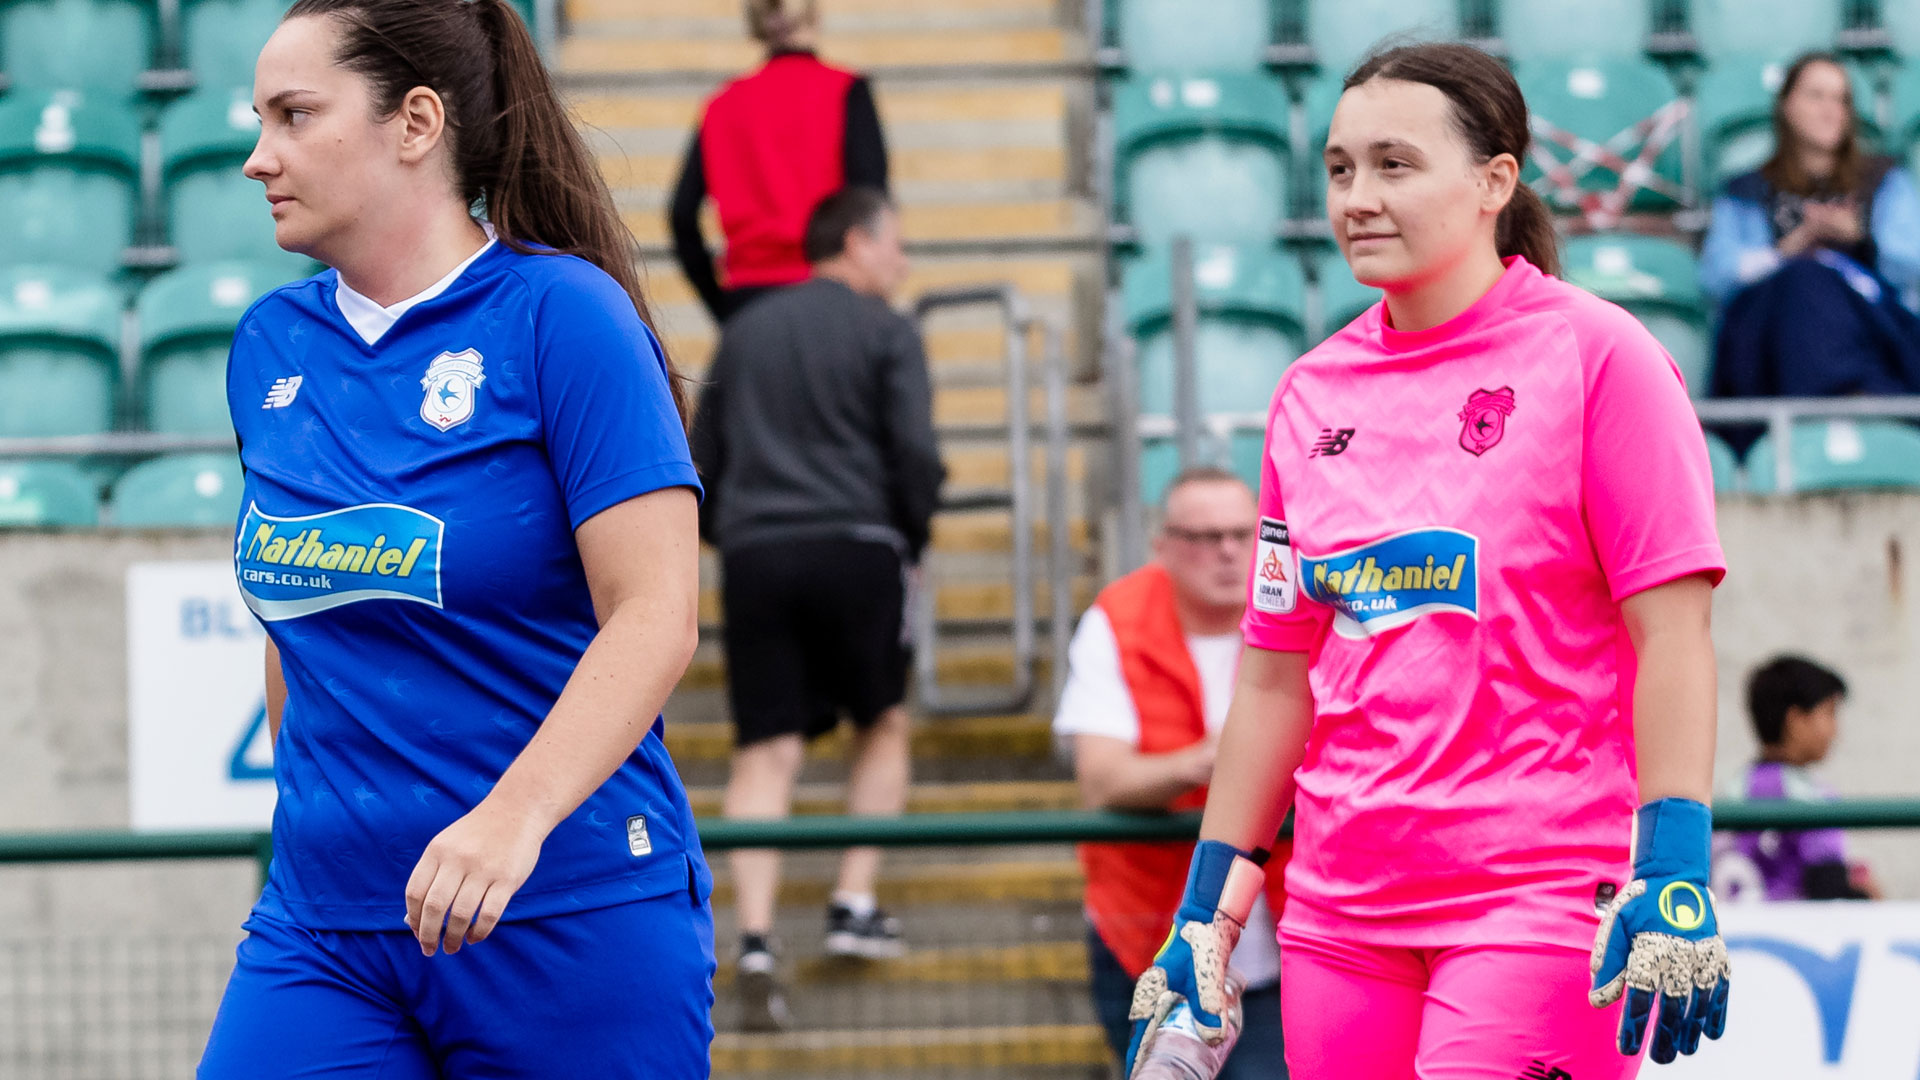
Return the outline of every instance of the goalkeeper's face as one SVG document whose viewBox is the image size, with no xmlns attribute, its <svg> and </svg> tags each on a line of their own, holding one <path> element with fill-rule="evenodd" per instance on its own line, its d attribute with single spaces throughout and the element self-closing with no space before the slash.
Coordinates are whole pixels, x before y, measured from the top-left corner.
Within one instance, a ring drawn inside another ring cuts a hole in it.
<svg viewBox="0 0 1920 1080">
<path fill-rule="evenodd" d="M 1326 208 L 1333 236 L 1359 282 L 1389 291 L 1416 288 L 1443 277 L 1492 239 L 1500 203 L 1488 203 L 1492 188 L 1484 165 L 1475 162 L 1446 94 L 1432 85 L 1377 77 L 1343 93 L 1333 116 L 1324 155 L 1327 178 Z"/>
</svg>

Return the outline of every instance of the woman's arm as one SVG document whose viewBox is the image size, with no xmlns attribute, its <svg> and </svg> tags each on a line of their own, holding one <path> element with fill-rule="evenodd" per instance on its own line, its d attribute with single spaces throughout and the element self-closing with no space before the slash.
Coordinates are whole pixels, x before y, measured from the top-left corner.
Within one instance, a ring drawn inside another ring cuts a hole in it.
<svg viewBox="0 0 1920 1080">
<path fill-rule="evenodd" d="M 265 710 L 271 745 L 276 743 L 286 699 L 286 689 L 280 657 L 277 647 L 271 638 L 266 638 L 264 651 L 265 701 Z"/>
<path fill-rule="evenodd" d="M 1200 835 L 1202 839 L 1220 840 L 1244 851 L 1271 848 L 1294 798 L 1294 774 L 1302 761 L 1313 720 L 1313 703 L 1308 681 L 1308 660 L 1306 652 L 1280 652 L 1249 646 L 1243 650 L 1235 690 L 1222 733 Z"/>
<path fill-rule="evenodd" d="M 1701 251 L 1699 275 L 1701 288 L 1715 304 L 1724 304 L 1739 288 L 1769 274 L 1779 263 L 1782 254 L 1775 249 L 1764 213 L 1757 204 L 1721 195 L 1713 201 L 1710 225 Z"/>
<path fill-rule="evenodd" d="M 1179 797 L 1209 782 L 1216 757 L 1217 742 L 1210 738 L 1183 749 L 1161 753 L 1142 753 L 1120 738 L 1079 732 L 1074 737 L 1074 768 L 1083 805 L 1090 809 L 1164 810 Z"/>
<path fill-rule="evenodd" d="M 445 829 L 429 844 L 406 887 L 407 918 L 428 956 L 440 945 L 443 918 L 447 951 L 486 939 L 514 894 L 532 872 L 545 837 L 611 775 L 643 739 L 698 645 L 697 504 L 692 490 L 676 486 L 630 499 L 591 517 L 576 529 L 576 538 L 600 628 L 543 724 L 486 798 L 474 810 Z"/>
<path fill-rule="evenodd" d="M 1632 701 L 1641 803 L 1671 797 L 1683 798 L 1710 804 L 1716 734 L 1716 663 L 1710 634 L 1711 586 L 1707 575 L 1695 574 L 1635 593 L 1622 601 L 1621 607 L 1628 634 L 1639 663 Z"/>
<path fill-rule="evenodd" d="M 1920 196 L 1911 173 L 1902 168 L 1894 168 L 1883 180 L 1871 207 L 1870 229 L 1877 257 L 1877 271 L 1904 294 L 1920 284 Z"/>
</svg>

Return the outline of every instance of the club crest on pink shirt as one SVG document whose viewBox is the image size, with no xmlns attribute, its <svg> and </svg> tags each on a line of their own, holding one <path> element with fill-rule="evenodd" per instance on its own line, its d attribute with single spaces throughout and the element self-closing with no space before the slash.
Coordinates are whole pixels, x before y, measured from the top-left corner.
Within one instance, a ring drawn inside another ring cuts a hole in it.
<svg viewBox="0 0 1920 1080">
<path fill-rule="evenodd" d="M 1478 457 L 1500 441 L 1504 434 L 1505 420 L 1515 409 L 1515 393 L 1509 386 L 1492 391 L 1478 389 L 1471 394 L 1463 410 L 1457 415 L 1464 422 L 1459 442 L 1462 448 Z"/>
</svg>

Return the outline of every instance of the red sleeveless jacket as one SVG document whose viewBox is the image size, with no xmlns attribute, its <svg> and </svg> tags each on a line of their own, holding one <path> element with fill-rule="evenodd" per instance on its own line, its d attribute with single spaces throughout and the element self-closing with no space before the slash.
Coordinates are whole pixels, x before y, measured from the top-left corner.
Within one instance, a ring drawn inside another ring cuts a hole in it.
<svg viewBox="0 0 1920 1080">
<path fill-rule="evenodd" d="M 1201 683 L 1179 620 L 1171 582 L 1162 566 L 1151 563 L 1109 584 L 1094 601 L 1111 623 L 1118 647 L 1121 669 L 1140 718 L 1139 753 L 1166 753 L 1199 743 L 1206 733 Z M 1096 932 L 1131 976 L 1140 976 L 1164 942 L 1183 893 L 1194 843 L 1080 844 L 1078 852 L 1087 883 L 1086 908 Z M 1292 847 L 1289 840 L 1276 846 L 1266 868 L 1266 896 L 1277 920 L 1284 906 L 1283 872 Z M 1203 808 L 1208 790 L 1201 786 L 1177 799 L 1168 809 L 1185 810 Z"/>
</svg>

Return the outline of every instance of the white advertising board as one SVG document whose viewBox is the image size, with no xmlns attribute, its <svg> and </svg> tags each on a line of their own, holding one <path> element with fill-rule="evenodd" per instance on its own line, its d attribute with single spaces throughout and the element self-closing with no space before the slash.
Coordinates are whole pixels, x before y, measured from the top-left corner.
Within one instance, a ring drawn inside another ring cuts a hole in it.
<svg viewBox="0 0 1920 1080">
<path fill-rule="evenodd" d="M 1719 1042 L 1703 1043 L 1699 1053 L 1666 1066 L 1645 1065 L 1642 1080 L 1920 1080 L 1920 902 L 1727 903 L 1718 912 L 1733 968 L 1727 1032 Z"/>
<path fill-rule="evenodd" d="M 132 565 L 127 578 L 130 797 L 132 824 L 138 830 L 268 828 L 275 798 L 270 743 L 265 726 L 263 670 L 264 633 L 241 600 L 230 562 L 168 562 Z"/>
</svg>

